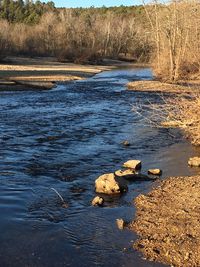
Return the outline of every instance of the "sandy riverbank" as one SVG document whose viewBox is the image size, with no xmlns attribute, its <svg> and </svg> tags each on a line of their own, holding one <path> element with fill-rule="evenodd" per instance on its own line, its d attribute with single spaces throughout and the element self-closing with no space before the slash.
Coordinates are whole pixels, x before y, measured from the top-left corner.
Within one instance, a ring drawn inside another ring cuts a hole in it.
<svg viewBox="0 0 200 267">
<path fill-rule="evenodd" d="M 62 63 L 58 62 L 53 58 L 39 58 L 17 57 L 8 57 L 5 62 L 0 64 L 0 90 L 14 90 L 39 89 L 50 89 L 55 86 L 56 83 L 61 82 L 66 82 L 74 80 L 79 80 L 87 78 L 92 76 L 102 71 L 113 69 L 123 63 L 116 61 L 105 61 L 105 65 L 100 66 L 94 65 L 84 65 L 69 63 Z"/>
<path fill-rule="evenodd" d="M 190 81 L 186 81 L 188 82 L 183 81 L 178 84 L 175 84 L 165 83 L 158 81 L 155 80 L 151 81 L 136 81 L 130 82 L 126 85 L 129 90 L 142 92 L 165 93 L 174 93 L 176 94 L 183 93 L 200 92 L 200 80 Z"/>
<path fill-rule="evenodd" d="M 189 177 L 172 177 L 160 183 L 162 184 L 146 195 L 140 195 L 136 198 L 135 203 L 137 209 L 136 216 L 136 220 L 131 223 L 130 228 L 135 231 L 139 236 L 139 240 L 134 245 L 135 248 L 142 252 L 147 259 L 164 263 L 173 266 L 192 266 L 190 267 L 200 266 L 200 225 L 199 221 L 200 207 L 200 175 Z"/>
</svg>

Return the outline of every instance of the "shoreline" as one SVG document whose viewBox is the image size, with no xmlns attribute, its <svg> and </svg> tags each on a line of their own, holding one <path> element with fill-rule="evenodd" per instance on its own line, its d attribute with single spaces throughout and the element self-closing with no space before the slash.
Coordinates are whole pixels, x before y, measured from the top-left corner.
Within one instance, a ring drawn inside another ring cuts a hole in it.
<svg viewBox="0 0 200 267">
<path fill-rule="evenodd" d="M 200 266 L 200 257 L 199 253 L 200 247 L 200 227 L 199 223 L 200 201 L 199 190 L 200 192 L 200 168 L 196 167 L 195 175 L 187 176 L 169 177 L 162 181 L 156 182 L 149 192 L 138 196 L 134 199 L 136 211 L 135 217 L 128 227 L 130 230 L 135 232 L 138 236 L 137 240 L 133 243 L 133 248 L 141 252 L 146 260 L 160 263 L 176 267 L 188 266 Z M 195 144 L 193 136 L 198 135 L 198 120 L 195 120 L 194 114 L 198 114 L 198 102 L 200 90 L 200 79 L 188 80 L 172 84 L 154 80 L 150 81 L 134 81 L 127 84 L 127 89 L 137 92 L 144 92 L 162 94 L 162 93 L 171 94 L 180 98 L 180 104 L 177 108 L 183 109 L 181 119 L 185 124 L 182 128 L 191 139 L 191 145 Z M 191 95 L 194 96 L 192 114 L 190 107 L 191 102 L 185 102 L 181 107 L 181 97 L 186 97 Z M 193 123 L 185 123 L 190 119 L 194 118 Z M 197 156 L 200 156 L 200 152 L 198 149 Z M 167 128 L 173 125 L 166 125 Z M 180 127 L 179 124 L 174 127 Z M 178 104 L 175 101 L 174 105 Z"/>
<path fill-rule="evenodd" d="M 135 199 L 136 213 L 135 219 L 129 226 L 130 230 L 136 232 L 139 236 L 133 247 L 144 255 L 147 260 L 154 261 L 173 266 L 181 267 L 184 266 L 200 266 L 200 257 L 199 253 L 200 245 L 200 240 L 199 236 L 200 228 L 199 220 L 200 202 L 200 198 L 199 194 L 200 188 L 200 170 L 198 174 L 194 176 L 178 177 L 170 177 L 163 181 L 148 193 L 144 195 L 140 195 Z"/>
<path fill-rule="evenodd" d="M 70 81 L 81 80 L 91 77 L 103 71 L 111 70 L 123 65 L 123 63 L 119 61 L 112 61 L 112 60 L 105 62 L 105 65 L 85 65 L 69 63 L 61 63 L 57 61 L 53 58 L 39 58 L 17 57 L 8 57 L 6 62 L 0 64 L 0 91 L 32 90 L 42 89 L 42 90 L 46 89 L 47 90 L 51 89 L 56 86 L 56 83 L 65 83 Z M 128 65 L 128 63 L 125 64 Z"/>
<path fill-rule="evenodd" d="M 147 67 L 147 64 L 141 64 L 121 61 L 119 60 L 104 59 L 101 65 L 85 65 L 70 63 L 64 63 L 58 62 L 55 58 L 51 57 L 38 57 L 34 58 L 24 57 L 7 57 L 5 61 L 0 64 L 0 91 L 7 91 L 30 90 L 48 90 L 53 88 L 59 83 L 64 83 L 77 80 L 83 80 L 93 76 L 103 71 L 107 71 L 119 68 L 120 67 L 127 68 L 133 67 L 137 68 L 142 67 Z"/>
<path fill-rule="evenodd" d="M 164 93 L 183 94 L 187 94 L 192 92 L 195 93 L 199 93 L 200 91 L 200 80 L 196 80 L 182 81 L 176 84 L 177 83 L 171 84 L 173 83 L 167 83 L 159 81 L 153 80 L 145 80 L 143 81 L 137 81 L 129 82 L 127 85 L 127 89 L 132 91 L 139 92 L 159 93 Z"/>
</svg>

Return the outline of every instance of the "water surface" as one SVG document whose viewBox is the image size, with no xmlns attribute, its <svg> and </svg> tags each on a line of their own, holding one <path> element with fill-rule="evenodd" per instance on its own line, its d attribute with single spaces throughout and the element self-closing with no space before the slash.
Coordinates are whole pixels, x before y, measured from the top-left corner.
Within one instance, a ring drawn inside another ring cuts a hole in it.
<svg viewBox="0 0 200 267">
<path fill-rule="evenodd" d="M 119 231 L 116 226 L 115 221 L 118 217 L 130 221 L 134 216 L 133 198 L 140 193 L 148 190 L 152 184 L 148 182 L 137 182 L 129 184 L 129 192 L 120 197 L 106 198 L 105 208 L 92 208 L 90 202 L 95 195 L 94 190 L 94 181 L 100 175 L 107 172 L 112 172 L 120 168 L 123 162 L 129 159 L 142 159 L 144 168 L 143 173 L 149 168 L 157 167 L 163 169 L 164 176 L 193 174 L 196 170 L 188 168 L 186 164 L 188 157 L 197 153 L 182 137 L 177 130 L 170 131 L 166 129 L 154 129 L 149 126 L 145 126 L 130 109 L 139 102 L 148 103 L 149 99 L 153 102 L 160 100 L 158 95 L 126 91 L 125 84 L 130 80 L 152 79 L 151 69 L 123 69 L 103 72 L 87 80 L 60 85 L 55 89 L 50 91 L 0 92 L 0 215 L 0 235 L 1 239 L 0 254 L 0 266 L 52 267 L 67 266 L 79 267 L 90 266 L 118 267 L 123 266 L 149 267 L 162 265 L 144 261 L 139 254 L 131 249 L 132 243 L 136 237 L 134 233 L 127 231 Z M 59 198 L 51 188 L 55 188 L 69 205 L 68 209 L 63 208 Z M 120 143 L 124 140 L 129 140 L 131 146 L 126 148 Z"/>
</svg>

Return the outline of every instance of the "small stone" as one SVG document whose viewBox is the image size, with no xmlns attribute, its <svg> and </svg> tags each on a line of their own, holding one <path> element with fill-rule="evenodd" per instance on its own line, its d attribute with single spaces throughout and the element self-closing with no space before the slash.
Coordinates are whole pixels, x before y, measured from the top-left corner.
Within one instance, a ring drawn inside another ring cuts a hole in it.
<svg viewBox="0 0 200 267">
<path fill-rule="evenodd" d="M 136 174 L 135 171 L 136 170 L 130 169 L 126 169 L 124 170 L 117 170 L 115 173 L 116 176 L 126 178 L 124 179 L 129 179 L 134 178 L 135 174 Z"/>
<path fill-rule="evenodd" d="M 69 207 L 67 203 L 63 202 L 62 205 L 63 208 L 68 208 Z"/>
<path fill-rule="evenodd" d="M 141 161 L 139 160 L 129 160 L 123 164 L 123 167 L 128 168 L 130 168 L 136 170 L 141 169 Z"/>
<path fill-rule="evenodd" d="M 129 141 L 126 140 L 121 143 L 125 146 L 130 146 L 130 145 Z"/>
<path fill-rule="evenodd" d="M 117 219 L 116 222 L 118 229 L 123 230 L 125 225 L 125 223 L 123 219 Z"/>
<path fill-rule="evenodd" d="M 102 206 L 104 202 L 104 199 L 98 196 L 96 196 L 92 201 L 92 205 L 95 206 Z"/>
<path fill-rule="evenodd" d="M 163 121 L 165 122 L 161 122 L 161 126 L 168 128 L 176 128 L 180 127 L 180 123 L 181 125 L 180 121 Z"/>
<path fill-rule="evenodd" d="M 148 172 L 148 174 L 154 175 L 158 175 L 158 176 L 162 175 L 162 170 L 158 169 L 149 169 Z"/>
<path fill-rule="evenodd" d="M 97 179 L 96 178 L 95 184 L 95 188 L 97 193 L 112 194 L 118 194 L 123 192 L 127 190 L 127 185 L 122 181 L 116 177 L 115 176 L 113 173 L 110 173 L 102 175 Z"/>
<path fill-rule="evenodd" d="M 190 256 L 190 253 L 186 252 L 184 259 L 184 260 L 188 260 Z"/>
<path fill-rule="evenodd" d="M 192 157 L 194 158 L 190 158 L 188 162 L 188 165 L 192 167 L 200 167 L 200 157 Z"/>
</svg>

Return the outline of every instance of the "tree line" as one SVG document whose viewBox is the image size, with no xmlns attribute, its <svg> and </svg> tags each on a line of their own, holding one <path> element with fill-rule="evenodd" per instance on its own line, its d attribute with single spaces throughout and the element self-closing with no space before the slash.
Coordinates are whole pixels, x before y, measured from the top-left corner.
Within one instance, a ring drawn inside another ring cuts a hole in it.
<svg viewBox="0 0 200 267">
<path fill-rule="evenodd" d="M 159 78 L 172 81 L 176 81 L 185 77 L 195 77 L 199 75 L 200 65 L 200 25 L 199 21 L 200 15 L 200 6 L 197 0 L 188 1 L 182 0 L 171 2 L 167 4 L 158 3 L 157 1 L 147 5 L 126 7 L 125 6 L 108 8 L 107 7 L 97 8 L 55 8 L 53 2 L 46 3 L 17 0 L 0 0 L 0 57 L 4 57 L 8 54 L 13 55 L 46 56 L 55 56 L 58 60 L 85 63 L 91 62 L 98 63 L 105 57 L 130 59 L 141 62 L 149 62 L 153 63 L 155 75 Z"/>
<path fill-rule="evenodd" d="M 104 7 L 100 8 L 96 8 L 56 9 L 51 1 L 45 5 L 38 1 L 34 3 L 20 1 L 3 0 L 0 15 L 2 19 L 0 21 L 0 40 L 1 54 L 20 54 L 34 56 L 55 56 L 61 61 L 69 60 L 76 62 L 94 62 L 99 61 L 104 57 L 108 57 L 117 58 L 121 56 L 129 57 L 136 60 L 143 61 L 147 61 L 149 56 L 150 45 L 148 41 L 148 37 L 142 29 L 144 28 L 144 9 L 142 6 L 136 7 L 120 7 L 108 8 Z M 41 4 L 44 9 L 39 9 Z"/>
<path fill-rule="evenodd" d="M 175 0 L 169 4 L 163 5 L 158 5 L 156 1 L 150 6 L 146 7 L 144 6 L 151 30 L 151 34 L 153 41 L 154 51 L 152 61 L 154 68 L 155 75 L 158 77 L 175 82 L 182 79 L 199 79 L 200 75 L 200 5 L 198 1 L 177 1 Z"/>
<path fill-rule="evenodd" d="M 34 3 L 30 0 L 22 1 L 24 0 L 19 0 L 15 1 L 11 0 L 0 0 L 0 19 L 4 19 L 8 21 L 8 22 L 17 23 L 22 23 L 33 24 L 38 23 L 40 18 L 44 13 L 55 10 L 55 6 L 53 2 L 41 3 L 43 2 L 37 1 Z"/>
</svg>

